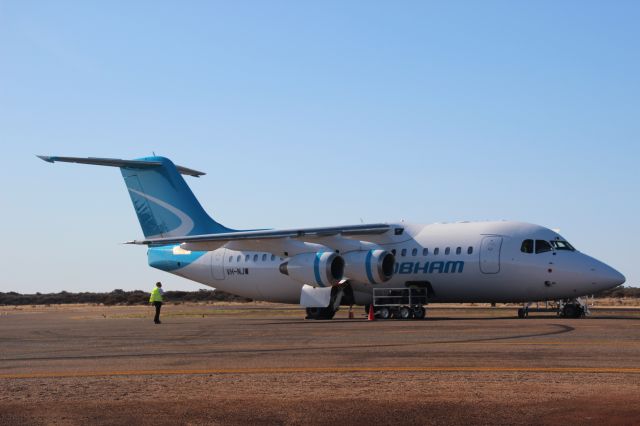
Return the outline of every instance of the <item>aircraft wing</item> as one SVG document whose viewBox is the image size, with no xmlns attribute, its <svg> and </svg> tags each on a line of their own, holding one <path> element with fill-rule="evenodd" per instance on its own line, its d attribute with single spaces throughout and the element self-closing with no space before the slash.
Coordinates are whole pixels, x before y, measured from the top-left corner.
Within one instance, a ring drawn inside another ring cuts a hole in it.
<svg viewBox="0 0 640 426">
<path fill-rule="evenodd" d="M 254 230 L 179 237 L 160 238 L 130 241 L 126 244 L 132 244 L 152 246 L 179 244 L 186 250 L 199 251 L 207 251 L 214 250 L 232 242 L 233 247 L 269 251 L 281 251 L 272 249 L 287 246 L 290 241 L 324 244 L 329 240 L 339 240 L 378 235 L 388 232 L 392 226 L 388 224 L 362 224 L 348 226 L 305 228 L 301 228 L 281 230 Z"/>
</svg>

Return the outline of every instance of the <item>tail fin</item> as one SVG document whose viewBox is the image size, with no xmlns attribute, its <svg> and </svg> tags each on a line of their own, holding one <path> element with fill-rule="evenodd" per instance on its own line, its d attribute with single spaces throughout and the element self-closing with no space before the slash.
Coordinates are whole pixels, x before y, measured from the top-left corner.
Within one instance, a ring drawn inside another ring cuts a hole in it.
<svg viewBox="0 0 640 426">
<path fill-rule="evenodd" d="M 39 158 L 52 163 L 56 161 L 119 167 L 123 177 L 144 234 L 145 238 L 157 238 L 232 232 L 233 230 L 225 227 L 214 220 L 206 213 L 181 175 L 186 174 L 197 177 L 205 173 L 174 165 L 171 160 L 163 157 L 149 157 L 133 160 L 126 160 L 99 158 L 53 157 L 39 156 Z"/>
</svg>

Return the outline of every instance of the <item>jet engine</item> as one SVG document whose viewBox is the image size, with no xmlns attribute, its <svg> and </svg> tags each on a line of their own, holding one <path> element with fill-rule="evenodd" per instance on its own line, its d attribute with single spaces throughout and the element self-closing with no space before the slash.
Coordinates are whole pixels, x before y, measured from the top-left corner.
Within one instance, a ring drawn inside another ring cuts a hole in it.
<svg viewBox="0 0 640 426">
<path fill-rule="evenodd" d="M 376 284 L 388 281 L 393 275 L 395 260 L 395 256 L 391 253 L 385 250 L 379 249 L 364 251 L 355 251 L 349 252 L 343 255 L 345 263 L 345 276 L 350 279 L 365 283 Z"/>
<path fill-rule="evenodd" d="M 345 262 L 342 257 L 335 252 L 328 252 L 307 253 L 299 254 L 290 258 L 287 262 L 282 263 L 279 268 L 281 273 L 289 276 L 296 281 L 315 287 L 328 287 L 337 285 L 343 279 Z"/>
</svg>

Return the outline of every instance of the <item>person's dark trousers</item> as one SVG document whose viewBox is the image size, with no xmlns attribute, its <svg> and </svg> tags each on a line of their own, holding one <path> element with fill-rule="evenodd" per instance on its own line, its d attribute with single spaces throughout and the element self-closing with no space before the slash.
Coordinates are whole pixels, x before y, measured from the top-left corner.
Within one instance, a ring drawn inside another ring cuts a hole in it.
<svg viewBox="0 0 640 426">
<path fill-rule="evenodd" d="M 161 302 L 155 301 L 157 302 L 153 302 L 153 304 L 155 307 L 155 313 L 154 322 L 156 323 L 160 323 L 160 312 L 162 304 L 162 302 Z"/>
</svg>

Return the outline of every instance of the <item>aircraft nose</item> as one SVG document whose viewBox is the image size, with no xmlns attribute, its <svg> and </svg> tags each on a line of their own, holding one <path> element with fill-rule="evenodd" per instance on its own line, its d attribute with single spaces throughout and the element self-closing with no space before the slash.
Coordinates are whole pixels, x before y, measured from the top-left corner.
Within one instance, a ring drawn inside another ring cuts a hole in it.
<svg viewBox="0 0 640 426">
<path fill-rule="evenodd" d="M 603 263 L 598 262 L 601 263 L 591 269 L 595 274 L 595 279 L 596 283 L 600 288 L 605 289 L 612 288 L 617 286 L 623 284 L 626 280 L 625 276 L 613 268 Z"/>
<path fill-rule="evenodd" d="M 610 267 L 610 271 L 607 275 L 605 282 L 612 287 L 614 287 L 623 284 L 626 280 L 625 276 L 616 270 Z"/>
</svg>

